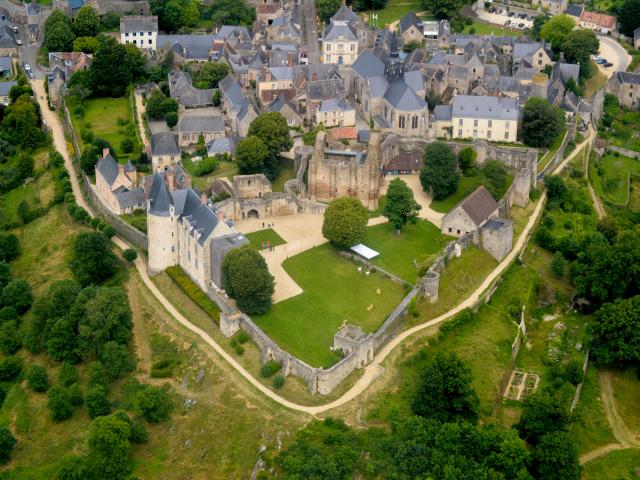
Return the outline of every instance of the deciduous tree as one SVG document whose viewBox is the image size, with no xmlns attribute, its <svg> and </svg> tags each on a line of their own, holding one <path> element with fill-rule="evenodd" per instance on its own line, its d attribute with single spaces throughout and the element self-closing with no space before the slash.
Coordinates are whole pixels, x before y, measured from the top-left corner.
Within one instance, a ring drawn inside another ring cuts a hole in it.
<svg viewBox="0 0 640 480">
<path fill-rule="evenodd" d="M 563 432 L 555 432 L 544 435 L 534 450 L 532 456 L 533 469 L 537 474 L 537 478 L 547 480 L 580 480 L 580 466 L 578 449 L 572 437 Z"/>
<path fill-rule="evenodd" d="M 387 200 L 384 208 L 383 215 L 395 226 L 397 233 L 408 223 L 415 223 L 421 206 L 415 201 L 413 192 L 401 178 L 394 178 L 389 184 L 387 192 Z"/>
<path fill-rule="evenodd" d="M 131 445 L 129 440 L 131 433 L 131 429 L 128 423 L 115 415 L 96 417 L 91 424 L 89 434 L 89 461 L 91 477 L 100 480 L 127 479 L 132 470 L 133 464 L 130 455 Z"/>
<path fill-rule="evenodd" d="M 457 188 L 459 178 L 456 170 L 457 166 L 456 158 L 452 150 L 446 143 L 438 141 L 429 144 L 426 148 L 424 154 L 424 165 L 420 173 L 420 181 L 424 191 L 432 194 L 434 199 L 438 200 L 442 199 L 455 192 Z"/>
<path fill-rule="evenodd" d="M 280 169 L 279 156 L 281 152 L 289 151 L 292 147 L 293 143 L 289 133 L 289 127 L 285 118 L 278 112 L 269 112 L 261 114 L 251 122 L 249 130 L 249 136 L 255 136 L 261 139 L 266 146 L 269 153 L 268 161 L 265 164 L 265 175 L 272 180 L 278 175 Z"/>
<path fill-rule="evenodd" d="M 368 221 L 368 215 L 367 211 L 358 198 L 350 197 L 342 197 L 331 201 L 324 214 L 322 230 L 322 235 L 338 248 L 348 248 L 359 243 L 365 233 Z"/>
<path fill-rule="evenodd" d="M 560 432 L 566 430 L 569 420 L 568 409 L 564 403 L 549 391 L 542 391 L 527 397 L 523 403 L 522 413 L 519 422 L 514 426 L 520 433 L 521 437 L 534 444 L 538 443 L 543 436 L 549 433 Z"/>
<path fill-rule="evenodd" d="M 235 299 L 239 309 L 248 314 L 264 314 L 271 308 L 274 289 L 274 279 L 269 271 L 265 260 L 259 252 L 249 246 L 244 247 L 230 251 L 225 257 L 223 262 L 224 284 L 226 290 L 230 297 Z"/>
<path fill-rule="evenodd" d="M 74 32 L 77 37 L 94 37 L 98 34 L 99 28 L 99 20 L 93 8 L 88 5 L 81 7 L 74 17 L 73 28 Z"/>
<path fill-rule="evenodd" d="M 171 399 L 167 393 L 159 388 L 151 386 L 147 386 L 138 393 L 137 400 L 137 406 L 145 419 L 152 423 L 158 423 L 167 420 L 169 417 L 173 408 Z"/>
<path fill-rule="evenodd" d="M 525 143 L 530 146 L 535 147 L 550 147 L 558 136 L 562 131 L 564 126 L 564 113 L 558 108 L 550 104 L 547 100 L 535 97 L 531 97 L 526 103 L 523 110 L 522 129 L 522 136 Z"/>
<path fill-rule="evenodd" d="M 118 268 L 118 263 L 117 259 L 110 248 L 109 242 L 105 236 L 98 232 L 84 232 L 77 235 L 73 243 L 70 264 L 70 268 L 76 278 L 81 285 L 88 285 L 94 283 L 100 283 L 114 275 Z"/>
<path fill-rule="evenodd" d="M 588 78 L 593 74 L 591 56 L 598 54 L 600 43 L 596 35 L 592 30 L 586 29 L 577 29 L 571 31 L 567 36 L 564 42 L 563 51 L 568 62 L 580 65 L 580 78 L 584 80 Z"/>
<path fill-rule="evenodd" d="M 0 463 L 4 464 L 7 463 L 10 459 L 11 452 L 14 446 L 17 442 L 16 438 L 14 437 L 9 429 L 5 427 L 0 427 Z"/>
<path fill-rule="evenodd" d="M 267 163 L 269 158 L 269 152 L 267 147 L 261 139 L 255 136 L 250 136 L 239 142 L 236 148 L 236 160 L 240 174 L 248 174 L 263 173 L 265 170 L 265 163 Z"/>
<path fill-rule="evenodd" d="M 633 33 L 636 28 L 640 27 L 640 0 L 625 0 L 619 8 L 617 17 L 618 21 L 618 28 L 620 32 L 633 38 Z"/>
<path fill-rule="evenodd" d="M 317 13 L 321 21 L 325 22 L 329 22 L 329 20 L 337 11 L 341 5 L 341 0 L 316 0 L 316 7 Z"/>
<path fill-rule="evenodd" d="M 552 17 L 541 27 L 540 34 L 541 38 L 551 44 L 554 50 L 559 51 L 561 50 L 568 35 L 575 28 L 575 22 L 571 17 L 565 14 Z"/>
</svg>

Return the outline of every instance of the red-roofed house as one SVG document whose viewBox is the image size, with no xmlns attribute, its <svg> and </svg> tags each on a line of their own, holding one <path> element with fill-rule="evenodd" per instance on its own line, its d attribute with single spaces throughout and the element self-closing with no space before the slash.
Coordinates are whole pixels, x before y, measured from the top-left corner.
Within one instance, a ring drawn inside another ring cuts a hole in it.
<svg viewBox="0 0 640 480">
<path fill-rule="evenodd" d="M 609 33 L 617 29 L 617 21 L 616 17 L 610 15 L 600 14 L 600 13 L 584 11 L 580 18 L 579 23 L 581 27 L 591 29 L 603 33 Z"/>
</svg>

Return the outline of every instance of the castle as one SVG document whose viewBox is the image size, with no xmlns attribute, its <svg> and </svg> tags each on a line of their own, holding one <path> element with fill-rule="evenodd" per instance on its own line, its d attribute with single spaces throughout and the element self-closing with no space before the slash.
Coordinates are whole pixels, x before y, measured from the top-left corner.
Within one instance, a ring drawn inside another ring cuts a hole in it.
<svg viewBox="0 0 640 480">
<path fill-rule="evenodd" d="M 160 272 L 171 266 L 179 265 L 203 291 L 223 288 L 222 262 L 227 252 L 248 243 L 247 239 L 235 230 L 232 222 L 224 220 L 224 214 L 213 210 L 204 194 L 200 195 L 190 188 L 175 190 L 172 185 L 168 185 L 160 174 L 154 174 L 147 202 L 147 225 L 149 242 L 148 253 L 148 266 L 150 273 Z"/>
</svg>

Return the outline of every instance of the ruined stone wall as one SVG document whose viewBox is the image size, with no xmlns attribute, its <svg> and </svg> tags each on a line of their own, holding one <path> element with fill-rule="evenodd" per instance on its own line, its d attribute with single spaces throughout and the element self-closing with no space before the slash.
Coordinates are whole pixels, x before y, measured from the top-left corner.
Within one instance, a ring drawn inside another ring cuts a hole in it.
<svg viewBox="0 0 640 480">
<path fill-rule="evenodd" d="M 482 248 L 492 255 L 497 261 L 500 261 L 508 255 L 512 248 L 513 236 L 513 221 L 505 219 L 500 219 L 503 226 L 497 229 L 482 228 L 480 234 Z"/>
</svg>

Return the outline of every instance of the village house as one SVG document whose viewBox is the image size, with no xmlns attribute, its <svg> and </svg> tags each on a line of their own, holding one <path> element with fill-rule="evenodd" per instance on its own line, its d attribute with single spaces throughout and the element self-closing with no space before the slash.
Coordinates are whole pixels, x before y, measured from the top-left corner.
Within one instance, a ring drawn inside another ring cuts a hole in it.
<svg viewBox="0 0 640 480">
<path fill-rule="evenodd" d="M 541 72 L 547 65 L 553 65 L 551 47 L 545 43 L 538 42 L 528 43 L 519 42 L 514 44 L 513 51 L 513 62 L 514 66 L 524 66 L 533 68 Z"/>
<path fill-rule="evenodd" d="M 13 59 L 9 56 L 0 56 L 0 77 L 5 78 L 11 78 L 13 75 Z"/>
<path fill-rule="evenodd" d="M 174 64 L 180 65 L 186 62 L 201 63 L 207 62 L 213 59 L 213 46 L 216 39 L 216 35 L 201 35 L 190 34 L 186 35 L 157 35 L 157 48 L 161 50 L 171 50 L 174 55 Z"/>
<path fill-rule="evenodd" d="M 251 121 L 258 116 L 258 111 L 257 107 L 244 93 L 242 87 L 236 78 L 230 74 L 219 83 L 219 87 L 223 109 L 230 121 L 233 134 L 242 137 L 246 137 L 248 132 Z"/>
<path fill-rule="evenodd" d="M 424 27 L 422 22 L 414 12 L 408 12 L 399 22 L 399 32 L 404 44 L 406 45 L 412 43 L 422 44 L 424 37 Z"/>
<path fill-rule="evenodd" d="M 322 102 L 316 112 L 316 124 L 322 124 L 326 127 L 348 127 L 355 126 L 356 117 L 354 108 L 343 98 L 332 98 Z"/>
<path fill-rule="evenodd" d="M 350 65 L 355 61 L 361 51 L 367 46 L 370 34 L 370 30 L 356 14 L 350 8 L 343 4 L 325 27 L 322 38 L 322 62 L 329 64 Z"/>
<path fill-rule="evenodd" d="M 288 126 L 293 127 L 298 127 L 302 125 L 302 118 L 296 106 L 292 101 L 287 99 L 285 95 L 280 95 L 270 104 L 266 108 L 267 112 L 279 112 L 287 121 Z"/>
<path fill-rule="evenodd" d="M 181 157 L 181 153 L 176 136 L 176 135 L 170 132 L 160 132 L 153 135 L 151 139 L 151 149 L 152 169 L 153 173 L 170 169 L 173 166 L 178 163 Z"/>
<path fill-rule="evenodd" d="M 617 21 L 616 17 L 609 15 L 594 12 L 584 11 L 579 20 L 579 27 L 590 29 L 600 33 L 608 34 L 617 30 Z"/>
<path fill-rule="evenodd" d="M 144 50 L 150 50 L 155 51 L 157 47 L 158 27 L 158 16 L 141 16 L 122 16 L 120 19 L 120 43 L 125 44 L 131 43 Z"/>
<path fill-rule="evenodd" d="M 263 105 L 270 103 L 277 97 L 283 95 L 288 98 L 292 98 L 295 93 L 293 86 L 294 76 L 294 70 L 292 66 L 284 67 L 271 67 L 265 68 L 258 79 L 257 88 L 257 94 L 258 98 Z"/>
<path fill-rule="evenodd" d="M 8 56 L 13 57 L 17 55 L 16 39 L 15 34 L 8 21 L 2 21 L 0 24 L 0 56 Z"/>
<path fill-rule="evenodd" d="M 3 82 L 0 82 L 0 104 L 6 107 L 10 105 L 10 99 L 9 94 L 12 87 L 17 85 L 17 81 L 7 81 Z"/>
<path fill-rule="evenodd" d="M 640 74 L 636 73 L 618 71 L 608 80 L 608 92 L 616 96 L 622 106 L 630 109 L 637 110 L 640 106 Z"/>
<path fill-rule="evenodd" d="M 278 17 L 273 20 L 271 24 L 266 27 L 266 38 L 270 41 L 276 41 L 293 42 L 299 44 L 301 43 L 301 24 L 299 6 L 296 4 L 289 4 L 285 7 L 285 11 Z"/>
<path fill-rule="evenodd" d="M 102 202 L 113 212 L 119 215 L 123 214 L 130 213 L 137 209 L 144 209 L 144 190 L 141 188 L 136 188 L 136 169 L 130 161 L 125 165 L 117 163 L 110 153 L 108 148 L 105 148 L 102 155 L 95 167 L 96 187 L 96 191 Z"/>
<path fill-rule="evenodd" d="M 170 96 L 178 102 L 181 109 L 186 109 L 201 108 L 213 105 L 213 96 L 216 90 L 214 89 L 201 89 L 195 88 L 192 84 L 191 76 L 187 73 L 181 70 L 173 70 L 169 73 L 168 80 Z"/>
<path fill-rule="evenodd" d="M 537 7 L 542 7 L 543 10 L 554 16 L 562 14 L 566 11 L 568 3 L 567 0 L 532 0 L 532 6 Z"/>
<path fill-rule="evenodd" d="M 178 142 L 181 148 L 196 144 L 202 139 L 205 144 L 217 139 L 226 137 L 225 128 L 225 122 L 223 117 L 215 115 L 198 113 L 196 114 L 187 114 L 181 115 L 178 124 Z"/>
<path fill-rule="evenodd" d="M 48 84 L 50 99 L 52 104 L 58 104 L 62 99 L 67 87 L 67 83 L 76 72 L 88 70 L 92 62 L 92 54 L 88 54 L 81 52 L 50 52 L 48 56 L 49 60 Z"/>
<path fill-rule="evenodd" d="M 466 234 L 476 232 L 492 217 L 497 217 L 499 213 L 499 209 L 498 204 L 484 186 L 480 186 L 445 215 L 442 220 L 441 232 L 446 235 L 460 237 Z"/>
</svg>

